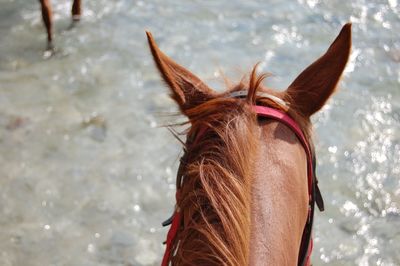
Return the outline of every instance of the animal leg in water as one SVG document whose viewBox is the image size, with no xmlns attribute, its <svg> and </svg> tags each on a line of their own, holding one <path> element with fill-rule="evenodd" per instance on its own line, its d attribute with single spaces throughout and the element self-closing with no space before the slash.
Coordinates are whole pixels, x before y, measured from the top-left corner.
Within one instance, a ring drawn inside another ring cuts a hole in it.
<svg viewBox="0 0 400 266">
<path fill-rule="evenodd" d="M 51 49 L 53 48 L 52 40 L 53 42 L 53 30 L 52 15 L 52 11 L 51 4 L 49 0 L 40 0 L 42 14 L 43 22 L 46 28 L 47 33 L 48 47 L 46 48 Z"/>
<path fill-rule="evenodd" d="M 72 14 L 72 18 L 74 22 L 79 21 L 81 16 L 81 0 L 74 0 L 73 3 L 71 12 Z"/>
</svg>

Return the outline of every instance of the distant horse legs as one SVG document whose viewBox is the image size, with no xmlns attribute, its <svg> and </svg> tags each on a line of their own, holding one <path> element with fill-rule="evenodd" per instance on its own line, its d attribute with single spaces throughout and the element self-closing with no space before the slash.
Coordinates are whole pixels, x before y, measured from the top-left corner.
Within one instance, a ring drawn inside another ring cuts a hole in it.
<svg viewBox="0 0 400 266">
<path fill-rule="evenodd" d="M 50 0 L 39 0 L 41 5 L 42 16 L 45 27 L 46 27 L 48 44 L 47 45 L 47 49 L 51 51 L 54 47 L 53 46 L 53 32 L 52 11 L 51 4 Z M 73 3 L 71 11 L 73 24 L 72 23 L 72 27 L 74 23 L 79 21 L 81 16 L 81 0 L 74 0 Z"/>
<path fill-rule="evenodd" d="M 53 35 L 52 30 L 53 32 L 52 17 L 52 13 L 51 4 L 49 0 L 40 0 L 42 15 L 43 21 L 46 28 L 47 34 L 48 45 L 48 49 L 52 49 L 53 45 L 52 46 Z"/>
<path fill-rule="evenodd" d="M 79 21 L 81 16 L 81 0 L 74 0 L 73 3 L 71 13 L 72 13 L 72 17 L 73 21 Z"/>
</svg>

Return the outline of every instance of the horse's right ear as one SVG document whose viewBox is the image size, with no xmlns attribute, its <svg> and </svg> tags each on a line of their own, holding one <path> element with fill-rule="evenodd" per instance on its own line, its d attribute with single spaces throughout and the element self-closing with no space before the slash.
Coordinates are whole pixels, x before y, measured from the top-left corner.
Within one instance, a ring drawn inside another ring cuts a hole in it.
<svg viewBox="0 0 400 266">
<path fill-rule="evenodd" d="M 349 23 L 344 25 L 341 31 L 329 48 L 326 53 L 304 70 L 293 82 L 285 92 L 285 100 L 290 103 L 292 107 L 306 117 L 310 116 L 319 110 L 324 105 L 328 98 L 332 95 L 345 67 L 348 60 L 351 48 L 351 24 Z"/>
<path fill-rule="evenodd" d="M 178 104 L 183 113 L 187 110 L 213 98 L 215 94 L 212 90 L 197 77 L 189 71 L 175 62 L 167 56 L 159 49 L 150 32 L 146 32 L 150 48 L 153 58 L 162 77 L 171 90 L 171 96 Z"/>
</svg>

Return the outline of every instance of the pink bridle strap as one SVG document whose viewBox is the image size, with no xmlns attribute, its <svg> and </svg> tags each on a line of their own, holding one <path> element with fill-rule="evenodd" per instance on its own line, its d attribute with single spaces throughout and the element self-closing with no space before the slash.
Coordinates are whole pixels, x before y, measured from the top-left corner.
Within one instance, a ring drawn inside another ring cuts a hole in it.
<svg viewBox="0 0 400 266">
<path fill-rule="evenodd" d="M 307 266 L 311 265 L 311 255 L 313 247 L 313 241 L 311 235 L 307 235 L 307 231 L 311 233 L 313 216 L 314 203 L 313 194 L 314 175 L 313 170 L 313 156 L 311 151 L 310 146 L 303 132 L 297 123 L 287 114 L 281 111 L 269 107 L 261 106 L 253 106 L 253 110 L 257 113 L 258 116 L 263 117 L 270 118 L 278 121 L 284 124 L 290 128 L 295 134 L 301 143 L 306 153 L 307 159 L 307 167 L 308 189 L 309 200 L 308 219 L 305 230 L 303 232 L 301 248 L 306 250 L 305 257 L 299 259 L 299 265 Z M 309 230 L 306 230 L 308 226 Z"/>
<path fill-rule="evenodd" d="M 253 106 L 253 110 L 258 114 L 258 116 L 270 118 L 281 122 L 290 128 L 296 135 L 300 141 L 304 148 L 307 156 L 308 180 L 308 192 L 311 197 L 312 191 L 313 173 L 312 164 L 313 166 L 312 159 L 312 155 L 310 147 L 307 141 L 303 132 L 300 128 L 298 124 L 287 114 L 281 111 L 269 107 L 261 106 L 255 105 L 257 106 Z"/>
</svg>

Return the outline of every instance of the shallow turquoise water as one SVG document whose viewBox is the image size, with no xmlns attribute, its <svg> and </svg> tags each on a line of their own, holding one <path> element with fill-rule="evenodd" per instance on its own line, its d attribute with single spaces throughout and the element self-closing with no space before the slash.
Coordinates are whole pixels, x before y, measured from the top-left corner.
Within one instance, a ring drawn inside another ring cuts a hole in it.
<svg viewBox="0 0 400 266">
<path fill-rule="evenodd" d="M 260 60 L 262 70 L 275 74 L 267 81 L 270 86 L 284 89 L 303 68 L 324 52 L 346 21 L 353 21 L 353 53 L 339 90 L 322 112 L 314 117 L 318 158 L 318 175 L 327 206 L 325 212 L 316 215 L 314 265 L 400 265 L 400 134 L 400 9 L 398 1 L 324 1 L 312 0 L 286 1 L 129 1 L 85 0 L 82 24 L 68 31 L 70 1 L 54 0 L 57 55 L 44 59 L 45 38 L 37 1 L 13 0 L 0 0 L 0 265 L 158 265 L 161 259 L 166 229 L 159 225 L 171 212 L 174 202 L 174 177 L 181 148 L 167 130 L 158 127 L 174 119 L 167 115 L 176 110 L 158 76 L 147 48 L 144 31 L 150 29 L 163 50 L 219 90 L 223 89 L 220 71 L 236 81 Z"/>
</svg>

